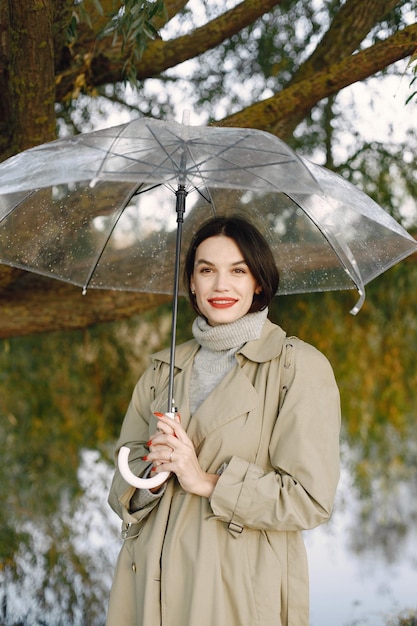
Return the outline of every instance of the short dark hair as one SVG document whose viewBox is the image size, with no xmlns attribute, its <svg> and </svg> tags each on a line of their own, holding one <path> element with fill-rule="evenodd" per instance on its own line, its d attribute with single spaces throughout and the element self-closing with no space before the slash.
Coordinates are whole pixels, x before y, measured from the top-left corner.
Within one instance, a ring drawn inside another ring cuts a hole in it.
<svg viewBox="0 0 417 626">
<path fill-rule="evenodd" d="M 254 312 L 267 308 L 278 289 L 279 283 L 279 273 L 270 247 L 267 241 L 255 226 L 247 220 L 239 216 L 219 216 L 207 220 L 195 233 L 191 241 L 186 255 L 184 269 L 184 280 L 190 302 L 196 312 L 200 314 L 197 306 L 195 297 L 192 293 L 190 285 L 194 267 L 196 251 L 199 245 L 205 240 L 214 236 L 224 235 L 234 240 L 257 283 L 261 286 L 262 290 L 259 294 L 255 294 L 249 312 Z"/>
</svg>

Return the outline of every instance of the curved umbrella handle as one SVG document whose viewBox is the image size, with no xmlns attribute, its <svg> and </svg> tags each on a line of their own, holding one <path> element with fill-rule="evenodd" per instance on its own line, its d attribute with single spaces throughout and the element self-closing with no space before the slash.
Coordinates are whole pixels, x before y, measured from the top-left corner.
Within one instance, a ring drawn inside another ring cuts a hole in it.
<svg viewBox="0 0 417 626">
<path fill-rule="evenodd" d="M 150 489 L 161 485 L 169 476 L 171 472 L 161 472 L 150 478 L 141 478 L 136 476 L 130 469 L 128 462 L 130 451 L 129 447 L 123 446 L 119 449 L 118 460 L 118 465 L 120 473 L 125 480 L 127 482 L 133 486 L 140 489 Z"/>
<path fill-rule="evenodd" d="M 122 446 L 119 451 L 118 458 L 118 465 L 120 473 L 126 482 L 135 487 L 141 489 L 151 489 L 161 485 L 169 477 L 170 473 L 168 471 L 159 473 L 150 478 L 141 478 L 135 475 L 130 469 L 128 461 L 130 450 L 127 446 Z M 170 418 L 174 419 L 174 413 L 164 413 Z"/>
</svg>

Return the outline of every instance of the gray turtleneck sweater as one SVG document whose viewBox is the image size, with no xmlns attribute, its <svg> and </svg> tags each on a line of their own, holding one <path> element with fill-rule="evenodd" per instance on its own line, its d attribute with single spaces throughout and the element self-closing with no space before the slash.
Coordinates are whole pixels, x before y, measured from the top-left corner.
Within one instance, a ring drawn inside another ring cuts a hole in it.
<svg viewBox="0 0 417 626">
<path fill-rule="evenodd" d="M 190 410 L 192 415 L 211 392 L 237 362 L 235 356 L 238 350 L 247 342 L 260 337 L 268 311 L 266 310 L 248 314 L 233 322 L 216 326 L 210 326 L 204 318 L 199 317 L 194 321 L 192 329 L 193 335 L 196 340 L 201 346 L 195 357 L 192 369 L 190 385 Z"/>
</svg>

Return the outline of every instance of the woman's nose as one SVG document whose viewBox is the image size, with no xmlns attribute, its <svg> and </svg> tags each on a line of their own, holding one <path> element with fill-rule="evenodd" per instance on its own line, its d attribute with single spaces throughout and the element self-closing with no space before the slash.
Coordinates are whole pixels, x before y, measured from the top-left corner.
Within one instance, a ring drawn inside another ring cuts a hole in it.
<svg viewBox="0 0 417 626">
<path fill-rule="evenodd" d="M 230 287 L 229 281 L 227 275 L 221 272 L 216 273 L 215 289 L 218 291 L 228 291 Z"/>
</svg>

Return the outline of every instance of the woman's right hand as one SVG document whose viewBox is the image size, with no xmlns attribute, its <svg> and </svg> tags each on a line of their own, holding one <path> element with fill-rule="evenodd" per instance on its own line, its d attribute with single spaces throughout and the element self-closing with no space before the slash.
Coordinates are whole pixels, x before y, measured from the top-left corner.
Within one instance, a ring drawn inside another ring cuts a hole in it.
<svg viewBox="0 0 417 626">
<path fill-rule="evenodd" d="M 162 433 L 167 435 L 176 436 L 173 428 L 167 423 L 163 422 L 159 422 L 159 426 L 157 431 L 152 435 L 148 443 L 148 446 L 152 445 L 153 439 L 158 435 Z M 171 453 L 172 449 L 171 447 L 164 445 L 153 446 L 159 452 L 167 452 Z M 156 469 L 159 465 L 163 464 L 162 461 L 154 461 L 153 466 L 149 475 L 151 478 L 157 473 Z M 181 423 L 181 418 L 179 413 L 175 413 L 174 419 L 177 423 Z M 157 412 L 153 414 L 158 418 L 162 417 L 165 415 Z M 159 487 L 150 491 L 157 491 L 161 487 Z"/>
<path fill-rule="evenodd" d="M 174 473 L 184 491 L 209 498 L 219 478 L 218 475 L 206 473 L 201 467 L 193 443 L 182 426 L 179 419 L 173 420 L 167 415 L 159 416 L 158 430 L 150 444 L 150 453 L 147 458 L 154 463 L 156 474 L 166 470 Z"/>
</svg>

